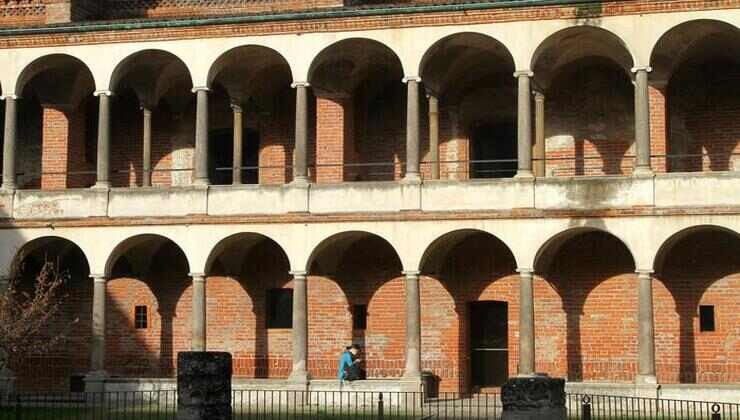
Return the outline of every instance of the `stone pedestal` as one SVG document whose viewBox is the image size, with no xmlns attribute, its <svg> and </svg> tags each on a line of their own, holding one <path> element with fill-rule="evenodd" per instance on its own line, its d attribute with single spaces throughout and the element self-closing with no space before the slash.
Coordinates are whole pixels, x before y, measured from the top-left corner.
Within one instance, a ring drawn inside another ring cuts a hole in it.
<svg viewBox="0 0 740 420">
<path fill-rule="evenodd" d="M 178 356 L 178 372 L 177 376 L 178 398 L 177 420 L 232 420 L 231 395 L 232 359 L 231 354 L 223 352 L 180 352 Z"/>
<path fill-rule="evenodd" d="M 503 407 L 502 420 L 536 420 L 540 419 L 557 420 L 564 420 L 568 417 L 565 405 L 565 379 L 553 378 L 545 376 L 536 376 L 534 377 L 519 377 L 510 379 L 502 388 L 501 396 Z"/>
</svg>

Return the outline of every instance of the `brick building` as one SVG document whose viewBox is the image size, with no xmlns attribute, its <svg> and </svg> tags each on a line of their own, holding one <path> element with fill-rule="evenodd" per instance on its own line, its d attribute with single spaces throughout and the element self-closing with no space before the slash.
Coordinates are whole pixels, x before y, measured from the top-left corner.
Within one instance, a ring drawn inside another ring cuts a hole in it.
<svg viewBox="0 0 740 420">
<path fill-rule="evenodd" d="M 83 378 L 91 389 L 134 389 L 171 385 L 177 352 L 192 349 L 232 351 L 238 386 L 332 386 L 340 350 L 352 341 L 364 345 L 368 376 L 389 389 L 417 386 L 423 370 L 433 372 L 443 391 L 495 388 L 506 376 L 543 372 L 567 378 L 572 389 L 607 389 L 665 396 L 740 395 L 740 2 L 691 0 L 407 2 L 200 0 L 0 0 L 0 121 L 4 121 L 0 202 L 0 273 L 32 277 L 44 259 L 54 258 L 71 276 L 61 320 L 80 319 L 70 343 L 60 352 L 12 367 L 18 388 L 77 388 Z M 10 272 L 20 261 L 24 273 Z"/>
</svg>

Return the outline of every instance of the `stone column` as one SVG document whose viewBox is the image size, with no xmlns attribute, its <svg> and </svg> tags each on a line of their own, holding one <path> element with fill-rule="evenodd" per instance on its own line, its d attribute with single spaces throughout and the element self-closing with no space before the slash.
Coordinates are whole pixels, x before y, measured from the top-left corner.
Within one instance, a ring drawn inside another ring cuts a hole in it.
<svg viewBox="0 0 740 420">
<path fill-rule="evenodd" d="M 105 369 L 105 351 L 106 317 L 106 286 L 107 280 L 105 276 L 96 274 L 90 276 L 94 281 L 93 298 L 92 329 L 90 371 L 100 376 Z"/>
<path fill-rule="evenodd" d="M 544 177 L 545 175 L 546 164 L 545 159 L 546 152 L 545 125 L 545 97 L 543 93 L 539 92 L 535 92 L 534 98 L 535 100 L 535 143 L 533 148 L 534 162 L 533 166 L 534 170 L 534 175 L 537 177 Z"/>
<path fill-rule="evenodd" d="M 405 281 L 406 337 L 406 364 L 403 378 L 407 380 L 417 380 L 421 378 L 421 329 L 420 308 L 419 271 L 404 271 Z"/>
<path fill-rule="evenodd" d="M 290 85 L 296 89 L 295 126 L 295 144 L 293 168 L 293 183 L 298 184 L 308 184 L 307 146 L 308 140 L 308 113 L 307 90 L 310 85 L 306 82 L 297 82 Z"/>
<path fill-rule="evenodd" d="M 309 379 L 307 366 L 308 352 L 308 319 L 307 296 L 307 273 L 304 271 L 294 271 L 290 273 L 293 277 L 293 300 L 292 323 L 292 370 L 288 380 L 295 383 L 307 383 Z"/>
<path fill-rule="evenodd" d="M 151 130 L 152 112 L 149 106 L 142 105 L 141 108 L 143 115 L 143 171 L 142 186 L 147 187 L 151 186 L 152 172 L 152 164 L 151 153 L 152 147 Z"/>
<path fill-rule="evenodd" d="M 429 157 L 431 168 L 431 179 L 439 179 L 440 175 L 439 148 L 439 121 L 438 98 L 434 92 L 427 92 L 428 103 L 429 137 Z"/>
<path fill-rule="evenodd" d="M 518 81 L 518 98 L 517 121 L 518 161 L 518 168 L 516 177 L 528 178 L 533 176 L 532 169 L 532 135 L 531 112 L 531 98 L 530 79 L 534 74 L 528 70 L 514 72 L 514 76 Z"/>
<path fill-rule="evenodd" d="M 233 185 L 238 185 L 242 184 L 242 156 L 243 134 L 243 114 L 242 107 L 236 104 L 232 104 L 231 106 L 233 113 L 233 156 L 232 171 L 233 169 L 232 182 Z"/>
<path fill-rule="evenodd" d="M 636 176 L 647 176 L 652 175 L 650 156 L 650 120 L 649 97 L 648 74 L 652 69 L 649 67 L 636 67 L 631 70 L 635 73 L 635 149 L 636 156 L 635 167 L 633 173 Z"/>
<path fill-rule="evenodd" d="M 210 89 L 206 87 L 196 87 L 191 90 L 197 95 L 196 120 L 195 151 L 194 185 L 209 185 L 208 170 L 208 125 L 209 121 L 208 114 L 208 94 Z"/>
<path fill-rule="evenodd" d="M 93 92 L 99 99 L 98 135 L 97 150 L 97 174 L 95 188 L 110 188 L 110 99 L 113 93 L 109 91 L 104 90 Z"/>
<path fill-rule="evenodd" d="M 190 273 L 193 283 L 192 323 L 192 334 L 191 351 L 206 351 L 206 284 L 205 274 L 201 273 Z"/>
<path fill-rule="evenodd" d="M 535 347 L 534 312 L 533 279 L 533 273 L 531 269 L 518 269 L 520 276 L 520 303 L 519 326 L 519 369 L 518 376 L 531 376 L 535 374 Z"/>
<path fill-rule="evenodd" d="M 5 100 L 5 121 L 4 134 L 3 157 L 3 173 L 2 188 L 6 190 L 14 190 L 16 187 L 15 170 L 16 148 L 17 124 L 17 103 L 18 97 L 14 95 L 7 95 L 1 98 Z"/>
<path fill-rule="evenodd" d="M 637 275 L 639 284 L 638 295 L 638 321 L 639 325 L 638 344 L 638 376 L 636 382 L 642 384 L 656 384 L 655 347 L 652 282 L 652 270 L 638 270 Z"/>
<path fill-rule="evenodd" d="M 406 139 L 406 171 L 404 180 L 409 181 L 417 181 L 421 180 L 419 168 L 419 89 L 420 77 L 406 77 L 401 80 L 407 84 L 407 116 Z"/>
</svg>

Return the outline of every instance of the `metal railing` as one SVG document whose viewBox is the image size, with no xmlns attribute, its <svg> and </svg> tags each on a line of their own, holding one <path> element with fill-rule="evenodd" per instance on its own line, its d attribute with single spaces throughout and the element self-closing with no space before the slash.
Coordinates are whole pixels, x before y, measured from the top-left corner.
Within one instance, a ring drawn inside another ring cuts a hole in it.
<svg viewBox="0 0 740 420">
<path fill-rule="evenodd" d="M 502 413 L 500 395 L 493 393 L 472 394 L 460 393 L 440 393 L 431 398 L 420 392 L 248 390 L 233 390 L 232 395 L 232 413 L 234 419 L 439 419 L 499 419 Z M 0 420 L 175 420 L 177 407 L 177 390 L 157 390 L 97 393 L 0 395 Z M 740 420 L 740 404 L 616 396 L 567 394 L 566 405 L 569 419 L 638 420 Z"/>
</svg>

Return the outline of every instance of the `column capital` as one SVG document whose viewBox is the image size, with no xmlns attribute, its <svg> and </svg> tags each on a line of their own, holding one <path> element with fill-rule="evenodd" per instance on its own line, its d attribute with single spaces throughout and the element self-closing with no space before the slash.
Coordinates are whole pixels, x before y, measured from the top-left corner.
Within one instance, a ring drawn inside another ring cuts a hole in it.
<svg viewBox="0 0 740 420">
<path fill-rule="evenodd" d="M 191 89 L 192 94 L 193 93 L 196 93 L 200 91 L 209 92 L 212 90 L 207 86 L 196 86 Z"/>
<path fill-rule="evenodd" d="M 102 274 L 90 274 L 89 277 L 93 279 L 94 282 L 104 282 L 108 280 L 108 278 L 106 275 Z"/>
<path fill-rule="evenodd" d="M 147 113 L 151 114 L 152 110 L 152 106 L 149 104 L 142 102 L 140 102 L 139 107 L 139 109 L 145 113 Z"/>
<path fill-rule="evenodd" d="M 110 90 L 97 90 L 93 92 L 93 95 L 97 97 L 102 96 L 110 97 L 114 95 L 114 93 Z"/>
<path fill-rule="evenodd" d="M 307 277 L 308 273 L 307 271 L 301 270 L 297 270 L 293 271 L 289 271 L 289 274 L 295 278 L 301 278 L 305 279 Z"/>
<path fill-rule="evenodd" d="M 652 72 L 652 67 L 648 66 L 636 66 L 630 69 L 632 73 L 637 73 L 643 71 L 648 73 Z"/>
<path fill-rule="evenodd" d="M 527 69 L 522 69 L 524 70 L 518 70 L 513 73 L 513 76 L 517 78 L 522 77 L 532 77 L 535 75 L 534 74 L 531 70 Z"/>
<path fill-rule="evenodd" d="M 534 274 L 534 270 L 531 268 L 517 268 L 516 271 L 518 273 L 521 275 L 526 275 L 533 276 Z"/>
<path fill-rule="evenodd" d="M 311 86 L 309 82 L 305 81 L 299 81 L 291 83 L 290 87 L 292 88 L 296 88 L 300 87 L 307 88 Z"/>
<path fill-rule="evenodd" d="M 0 95 L 0 100 L 5 100 L 9 99 L 12 100 L 16 100 L 20 99 L 20 96 L 13 94 L 10 94 L 6 95 Z"/>
<path fill-rule="evenodd" d="M 420 83 L 422 80 L 420 76 L 406 76 L 402 78 L 402 83 L 407 83 L 411 81 L 415 81 L 414 82 Z"/>
<path fill-rule="evenodd" d="M 438 102 L 438 96 L 439 96 L 438 92 L 434 90 L 429 88 L 425 88 L 425 96 L 430 100 L 437 100 Z"/>
<path fill-rule="evenodd" d="M 654 272 L 654 270 L 650 269 L 638 269 L 635 271 L 638 275 L 639 276 L 652 276 L 652 275 Z"/>
<path fill-rule="evenodd" d="M 235 102 L 231 102 L 233 103 L 230 103 L 230 107 L 234 113 L 243 113 L 243 107 L 239 104 Z"/>
<path fill-rule="evenodd" d="M 542 91 L 538 90 L 534 90 L 533 93 L 535 101 L 544 101 L 545 99 L 545 95 Z"/>
<path fill-rule="evenodd" d="M 187 274 L 194 280 L 192 281 L 205 281 L 206 274 L 204 273 L 191 273 Z"/>
<path fill-rule="evenodd" d="M 406 277 L 419 277 L 421 273 L 420 271 L 416 270 L 406 270 L 401 272 Z"/>
</svg>

